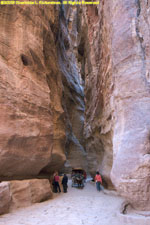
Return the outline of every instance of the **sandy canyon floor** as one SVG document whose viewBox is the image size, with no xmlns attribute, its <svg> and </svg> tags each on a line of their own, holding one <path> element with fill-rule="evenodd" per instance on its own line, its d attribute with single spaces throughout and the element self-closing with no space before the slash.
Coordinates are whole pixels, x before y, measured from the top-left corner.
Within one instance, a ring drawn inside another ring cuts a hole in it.
<svg viewBox="0 0 150 225">
<path fill-rule="evenodd" d="M 0 225 L 111 225 L 130 225 L 134 223 L 123 218 L 118 216 L 120 207 L 123 201 L 120 197 L 107 194 L 102 191 L 101 192 L 97 192 L 94 184 L 87 182 L 85 185 L 84 189 L 71 188 L 71 183 L 69 183 L 68 193 L 55 194 L 54 198 L 48 201 L 41 203 L 36 204 L 30 207 L 19 209 L 16 211 L 9 214 L 6 214 L 0 217 Z"/>
</svg>

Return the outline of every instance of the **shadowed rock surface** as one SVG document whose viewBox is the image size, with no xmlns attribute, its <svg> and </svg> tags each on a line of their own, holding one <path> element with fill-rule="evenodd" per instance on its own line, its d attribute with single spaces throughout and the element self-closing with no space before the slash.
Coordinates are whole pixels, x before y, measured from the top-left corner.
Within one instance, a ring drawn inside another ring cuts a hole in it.
<svg viewBox="0 0 150 225">
<path fill-rule="evenodd" d="M 113 89 L 112 73 L 111 40 L 112 40 L 111 33 L 111 22 L 110 24 L 112 10 L 110 1 L 102 1 L 102 3 L 97 6 L 83 8 L 82 23 L 82 32 L 85 36 L 83 36 L 84 48 L 84 60 L 82 61 L 82 65 L 85 82 L 85 103 L 86 107 L 85 112 L 85 117 L 84 134 L 86 142 L 86 146 L 89 169 L 92 175 L 94 176 L 96 170 L 100 170 L 103 177 L 109 188 L 112 188 L 113 186 L 110 179 L 110 174 L 112 166 L 113 159 L 113 150 L 112 141 L 113 135 L 112 128 L 113 124 L 112 119 L 112 113 L 111 100 Z"/>
</svg>

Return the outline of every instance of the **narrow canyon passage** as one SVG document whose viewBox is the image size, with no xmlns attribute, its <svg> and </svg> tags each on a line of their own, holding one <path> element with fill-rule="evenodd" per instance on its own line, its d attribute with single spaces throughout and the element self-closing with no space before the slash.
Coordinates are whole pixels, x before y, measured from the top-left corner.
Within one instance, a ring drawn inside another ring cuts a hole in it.
<svg viewBox="0 0 150 225">
<path fill-rule="evenodd" d="M 36 204 L 30 207 L 24 208 L 21 209 L 9 214 L 6 214 L 0 217 L 0 225 L 61 225 L 111 225 L 132 225 L 129 223 L 124 223 L 120 221 L 117 215 L 120 206 L 123 200 L 120 197 L 103 194 L 102 190 L 100 193 L 96 191 L 95 185 L 89 182 L 85 184 L 84 189 L 71 188 L 71 182 L 69 185 L 68 193 L 64 194 L 65 193 L 57 194 L 55 195 L 54 199 L 41 203 Z"/>
<path fill-rule="evenodd" d="M 31 7 L 30 5 L 4 5 L 0 7 L 0 143 L 0 215 L 7 214 L 0 217 L 0 225 L 31 225 L 35 224 L 56 225 L 97 225 L 124 225 L 124 220 L 119 221 L 123 216 L 118 216 L 120 206 L 123 199 L 96 192 L 95 187 L 88 183 L 83 190 L 69 187 L 69 191 L 66 195 L 62 193 L 51 200 L 53 194 L 51 185 L 56 171 L 61 175 L 65 173 L 71 175 L 73 168 L 81 168 L 94 179 L 96 171 L 100 172 L 103 181 L 104 187 L 110 191 L 115 191 L 126 200 L 125 211 L 130 215 L 130 209 L 141 212 L 150 212 L 150 62 L 150 1 L 128 0 L 123 1 L 101 0 L 99 5 L 81 5 L 77 6 L 65 5 L 39 5 Z M 146 222 L 137 223 L 135 217 L 135 225 L 146 225 Z M 134 224 L 134 222 L 126 221 L 125 225 Z M 49 201 L 39 204 L 31 205 L 45 200 Z M 13 213 L 12 211 L 22 207 L 23 208 Z M 150 215 L 148 223 L 150 225 Z"/>
</svg>

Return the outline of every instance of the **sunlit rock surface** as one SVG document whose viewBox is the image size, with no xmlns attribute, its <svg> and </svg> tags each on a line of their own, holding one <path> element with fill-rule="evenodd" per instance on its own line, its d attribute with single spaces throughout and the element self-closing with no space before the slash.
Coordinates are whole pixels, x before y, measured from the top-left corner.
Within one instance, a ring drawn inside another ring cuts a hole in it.
<svg viewBox="0 0 150 225">
<path fill-rule="evenodd" d="M 52 198 L 52 193 L 50 185 L 49 180 L 43 179 L 33 179 L 31 180 L 16 181 L 4 182 L 0 183 L 0 193 L 1 203 L 0 210 L 0 214 L 7 213 L 18 208 L 29 206 L 35 203 L 41 202 L 46 200 Z"/>
<path fill-rule="evenodd" d="M 127 199 L 135 209 L 142 210 L 150 210 L 150 187 L 149 183 L 150 167 L 150 158 L 149 149 L 150 143 L 149 136 L 150 120 L 149 116 L 150 106 L 149 63 L 149 5 L 148 1 L 132 1 L 127 0 L 123 1 L 102 1 L 97 8 L 87 7 L 83 9 L 83 25 L 87 25 L 88 29 L 84 28 L 88 38 L 84 40 L 85 46 L 85 61 L 83 63 L 85 74 L 85 103 L 86 107 L 85 116 L 85 127 L 84 131 L 86 140 L 86 147 L 88 154 L 89 169 L 93 175 L 98 168 L 110 188 L 111 186 L 111 180 L 119 193 Z"/>
<path fill-rule="evenodd" d="M 150 120 L 149 114 L 150 108 L 149 62 L 150 57 L 149 48 L 150 39 L 148 34 L 150 18 L 148 1 L 127 1 L 119 1 L 114 3 L 112 8 L 116 11 L 113 17 L 112 54 L 113 64 L 113 75 L 115 82 L 115 86 L 113 95 L 114 97 L 114 129 L 113 142 L 114 156 L 112 172 L 112 180 L 118 191 L 132 204 L 135 209 L 146 210 L 150 210 L 150 185 L 149 181 L 150 171 Z"/>
<path fill-rule="evenodd" d="M 51 164 L 53 157 L 57 159 L 56 169 L 62 166 L 65 160 L 64 148 L 65 138 L 65 133 L 64 122 L 60 118 L 64 112 L 61 102 L 62 86 L 57 61 L 57 51 L 56 49 L 54 35 L 50 27 L 50 22 L 57 29 L 59 16 L 57 10 L 53 7 L 48 8 L 44 7 L 16 6 L 2 6 L 0 9 L 0 17 L 1 25 L 0 30 L 1 34 L 0 39 L 0 89 L 0 139 L 0 176 L 16 176 L 37 175 L 46 166 Z M 56 170 L 54 164 L 52 170 Z"/>
<path fill-rule="evenodd" d="M 73 42 L 69 37 L 68 28 L 66 27 L 67 19 L 70 15 L 72 11 L 64 13 L 62 8 L 54 6 L 39 6 L 41 7 L 21 6 L 1 6 L 0 9 L 1 32 L 0 39 L 0 114 L 0 177 L 9 178 L 15 177 L 24 178 L 41 174 L 51 174 L 55 171 L 61 169 L 66 160 L 66 154 L 68 158 L 69 168 L 75 165 L 74 160 L 78 157 L 79 166 L 86 164 L 85 158 L 86 156 L 83 144 L 84 104 L 84 96 L 82 87 L 80 86 L 79 73 L 75 62 L 76 60 L 73 50 L 73 45 L 70 47 Z"/>
<path fill-rule="evenodd" d="M 0 197 L 1 201 L 0 208 L 0 214 L 8 213 L 9 212 L 9 208 L 11 203 L 11 198 L 9 190 L 9 182 L 3 182 L 1 183 L 0 184 Z"/>
</svg>

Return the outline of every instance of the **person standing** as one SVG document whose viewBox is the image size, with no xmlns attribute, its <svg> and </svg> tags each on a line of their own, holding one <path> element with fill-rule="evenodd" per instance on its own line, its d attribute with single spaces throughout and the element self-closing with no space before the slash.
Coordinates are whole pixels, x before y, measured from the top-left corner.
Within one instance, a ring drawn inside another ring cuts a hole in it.
<svg viewBox="0 0 150 225">
<path fill-rule="evenodd" d="M 56 193 L 59 192 L 60 194 L 61 191 L 59 183 L 59 179 L 60 179 L 58 175 L 58 173 L 56 173 L 54 177 L 55 187 Z"/>
<path fill-rule="evenodd" d="M 100 185 L 102 184 L 102 179 L 100 174 L 98 173 L 100 172 L 96 172 L 95 180 L 96 184 L 96 187 L 99 192 L 101 189 Z"/>
<path fill-rule="evenodd" d="M 84 170 L 83 176 L 84 174 L 84 182 L 86 182 L 87 175 L 85 171 Z"/>
<path fill-rule="evenodd" d="M 63 190 L 65 194 L 67 192 L 68 184 L 68 178 L 66 174 L 65 173 L 62 180 Z"/>
</svg>

